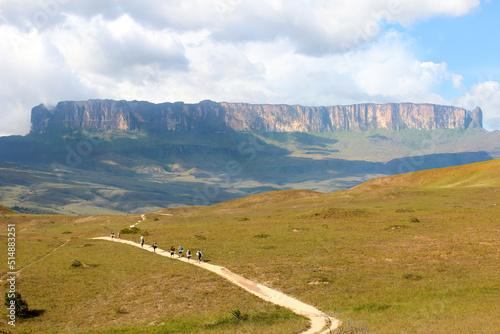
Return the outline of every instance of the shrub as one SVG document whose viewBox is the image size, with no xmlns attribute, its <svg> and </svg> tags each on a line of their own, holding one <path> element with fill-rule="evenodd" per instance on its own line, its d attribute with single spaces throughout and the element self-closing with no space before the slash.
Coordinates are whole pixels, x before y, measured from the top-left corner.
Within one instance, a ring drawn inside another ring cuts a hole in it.
<svg viewBox="0 0 500 334">
<path fill-rule="evenodd" d="M 414 223 L 418 223 L 421 221 L 415 217 L 411 217 L 413 218 L 410 218 L 410 222 Z"/>
<path fill-rule="evenodd" d="M 115 307 L 114 310 L 114 312 L 117 314 L 128 314 L 129 312 L 125 309 L 122 308 L 118 306 L 119 307 Z"/>
<path fill-rule="evenodd" d="M 263 234 L 260 234 L 254 235 L 254 238 L 266 238 L 270 237 L 270 235 L 262 233 Z"/>
<path fill-rule="evenodd" d="M 15 315 L 21 318 L 25 318 L 28 317 L 30 312 L 29 311 L 28 303 L 24 300 L 19 292 L 15 291 L 14 294 L 13 298 L 9 298 L 13 295 L 5 291 L 4 305 L 9 308 L 12 304 L 12 301 L 14 301 L 15 309 Z"/>
<path fill-rule="evenodd" d="M 74 268 L 78 268 L 82 267 L 82 263 L 78 260 L 74 260 L 72 264 L 70 265 Z"/>
<path fill-rule="evenodd" d="M 410 213 L 415 211 L 411 209 L 401 208 L 399 209 L 398 210 L 397 208 L 396 213 Z"/>
<path fill-rule="evenodd" d="M 240 310 L 236 308 L 237 309 L 232 310 L 231 312 L 231 316 L 234 320 L 239 321 L 245 320 L 249 317 L 247 315 L 243 315 Z"/>
<path fill-rule="evenodd" d="M 404 279 L 413 280 L 417 281 L 422 279 L 423 277 L 422 275 L 409 273 L 410 274 L 404 274 L 403 277 Z"/>
<path fill-rule="evenodd" d="M 141 232 L 141 230 L 140 229 L 136 227 L 131 227 L 133 228 L 125 228 L 120 231 L 120 234 L 140 234 Z"/>
</svg>

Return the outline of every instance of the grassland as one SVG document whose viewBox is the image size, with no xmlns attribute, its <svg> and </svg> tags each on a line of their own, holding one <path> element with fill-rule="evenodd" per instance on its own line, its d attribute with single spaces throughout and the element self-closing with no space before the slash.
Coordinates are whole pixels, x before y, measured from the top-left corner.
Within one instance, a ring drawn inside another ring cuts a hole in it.
<svg viewBox="0 0 500 334">
<path fill-rule="evenodd" d="M 500 160 L 376 179 L 349 190 L 328 194 L 296 190 L 272 192 L 221 203 L 210 207 L 189 207 L 165 209 L 145 215 L 147 219 L 137 225 L 146 236 L 147 245 L 156 241 L 162 249 L 181 245 L 186 249 L 203 250 L 207 261 L 227 267 L 234 272 L 300 299 L 343 321 L 342 333 L 497 333 L 500 326 L 500 270 L 498 265 L 500 252 L 500 177 Z M 90 237 L 108 235 L 111 230 L 117 232 L 140 220 L 140 216 L 92 216 L 88 217 L 2 214 L 0 224 L 15 223 L 18 231 L 19 289 L 32 308 L 46 311 L 40 317 L 22 321 L 17 329 L 39 333 L 295 333 L 306 327 L 305 320 L 261 301 L 209 273 L 123 245 L 89 240 Z M 249 317 L 245 320 L 235 320 L 230 311 L 238 308 Z M 140 234 L 127 235 L 121 236 L 138 242 Z M 70 266 L 75 259 L 82 262 L 81 269 Z M 4 259 L 0 268 L 6 268 Z"/>
<path fill-rule="evenodd" d="M 15 214 L 15 212 L 14 211 L 9 209 L 5 207 L 0 205 L 0 214 Z"/>
</svg>

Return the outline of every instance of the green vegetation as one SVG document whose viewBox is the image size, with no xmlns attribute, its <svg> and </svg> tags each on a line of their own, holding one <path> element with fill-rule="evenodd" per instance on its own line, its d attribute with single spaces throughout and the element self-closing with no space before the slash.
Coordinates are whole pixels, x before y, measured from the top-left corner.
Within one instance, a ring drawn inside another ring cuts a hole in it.
<svg viewBox="0 0 500 334">
<path fill-rule="evenodd" d="M 82 267 L 82 263 L 78 260 L 74 260 L 72 264 L 70 265 L 74 268 L 78 268 Z"/>
<path fill-rule="evenodd" d="M 12 210 L 0 205 L 0 214 L 15 214 L 16 212 Z"/>
<path fill-rule="evenodd" d="M 11 296 L 9 293 L 5 292 L 4 302 L 4 306 L 6 307 L 10 307 L 14 304 L 15 315 L 21 318 L 26 318 L 29 314 L 29 307 L 27 302 L 22 298 L 21 294 L 17 291 L 15 291 Z"/>
<path fill-rule="evenodd" d="M 119 231 L 121 235 L 130 234 L 140 234 L 141 232 L 141 230 L 139 228 L 135 227 L 128 227 L 130 228 L 125 228 Z M 149 234 L 145 233 L 146 236 Z"/>
<path fill-rule="evenodd" d="M 23 214 L 137 214 L 182 205 L 209 205 L 227 200 L 280 189 L 309 189 L 326 192 L 349 188 L 375 177 L 403 172 L 500 158 L 500 132 L 446 130 L 424 131 L 340 131 L 332 133 L 244 133 L 231 131 L 214 133 L 198 131 L 154 133 L 114 130 L 101 133 L 72 132 L 63 127 L 42 135 L 33 134 L 0 138 L 0 150 L 2 157 L 0 168 L 2 204 L 10 208 L 17 207 Z M 92 137 L 94 144 L 90 153 L 84 157 L 74 157 L 68 165 L 68 148 L 74 149 L 86 142 Z M 438 155 L 403 162 L 397 159 L 426 155 Z"/>
<path fill-rule="evenodd" d="M 145 245 L 156 241 L 161 249 L 167 249 L 173 244 L 192 250 L 201 249 L 210 263 L 224 266 L 238 274 L 293 296 L 343 321 L 340 333 L 368 334 L 427 333 L 497 333 L 500 326 L 500 298 L 498 257 L 500 246 L 499 160 L 377 179 L 351 189 L 330 194 L 296 190 L 266 193 L 206 207 L 185 207 L 164 209 L 147 215 L 139 225 L 150 232 Z M 47 311 L 39 317 L 20 321 L 18 329 L 46 333 L 297 333 L 307 327 L 307 320 L 292 313 L 264 302 L 209 272 L 126 245 L 87 239 L 96 236 L 108 236 L 110 231 L 118 231 L 140 220 L 140 216 L 91 216 L 85 217 L 41 215 L 25 217 L 15 214 L 2 216 L 1 224 L 15 223 L 19 232 L 18 241 L 20 277 L 19 286 L 28 304 Z M 139 242 L 137 234 L 125 234 L 123 238 Z M 69 265 L 77 258 L 83 265 L 77 270 Z M 0 259 L 0 266 L 5 273 L 5 259 Z"/>
</svg>

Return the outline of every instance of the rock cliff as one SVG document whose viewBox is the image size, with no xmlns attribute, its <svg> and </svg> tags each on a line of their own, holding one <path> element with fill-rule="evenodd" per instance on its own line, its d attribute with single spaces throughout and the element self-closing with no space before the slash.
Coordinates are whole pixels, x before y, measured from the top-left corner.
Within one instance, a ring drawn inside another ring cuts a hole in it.
<svg viewBox="0 0 500 334">
<path fill-rule="evenodd" d="M 425 130 L 482 128 L 482 110 L 478 107 L 471 111 L 456 107 L 427 104 L 400 103 L 382 104 L 360 104 L 343 106 L 307 107 L 296 105 L 269 105 L 205 101 L 195 104 L 186 104 L 182 102 L 157 104 L 135 101 L 90 100 L 77 102 L 71 101 L 60 102 L 53 108 L 40 105 L 32 109 L 32 133 L 44 133 L 55 127 L 63 126 L 70 129 L 95 129 L 104 131 L 113 129 L 153 131 L 172 131 L 195 130 L 224 131 L 230 129 L 241 131 L 306 132 L 360 131 L 382 129 L 397 130 L 414 129 Z"/>
</svg>

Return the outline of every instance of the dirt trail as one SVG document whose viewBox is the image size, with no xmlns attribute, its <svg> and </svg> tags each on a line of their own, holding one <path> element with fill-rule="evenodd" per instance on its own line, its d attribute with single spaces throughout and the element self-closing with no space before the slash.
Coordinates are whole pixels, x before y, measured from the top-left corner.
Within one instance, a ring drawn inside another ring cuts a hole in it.
<svg viewBox="0 0 500 334">
<path fill-rule="evenodd" d="M 192 259 L 189 263 L 215 273 L 229 281 L 264 300 L 289 309 L 295 313 L 301 315 L 308 317 L 311 321 L 311 328 L 299 334 L 322 334 L 333 333 L 332 331 L 339 327 L 341 323 L 339 320 L 328 316 L 324 313 L 312 306 L 302 302 L 285 294 L 249 280 L 234 273 L 223 267 L 206 263 L 197 263 L 197 260 Z M 147 251 L 153 252 L 152 247 L 148 246 L 142 248 L 139 243 L 126 240 L 107 237 L 94 238 L 94 239 L 112 241 L 127 244 L 141 248 Z M 156 254 L 170 258 L 170 252 L 157 248 Z M 188 263 L 187 258 L 178 258 L 177 255 L 171 259 L 179 260 Z"/>
<path fill-rule="evenodd" d="M 44 259 L 49 256 L 60 248 L 64 246 L 69 242 L 70 242 L 70 239 L 67 240 L 62 244 L 58 246 L 54 249 L 40 258 L 32 262 L 27 264 L 23 267 L 18 269 L 16 272 L 16 276 L 20 276 L 19 275 L 21 272 L 22 271 L 28 267 Z M 6 276 L 11 276 L 8 274 L 6 274 L 0 278 L 0 283 L 4 282 Z"/>
</svg>

